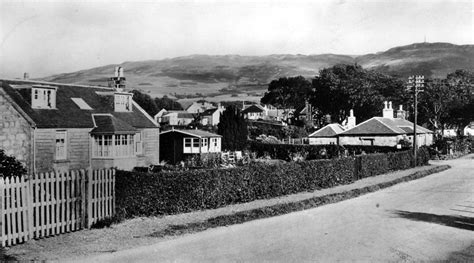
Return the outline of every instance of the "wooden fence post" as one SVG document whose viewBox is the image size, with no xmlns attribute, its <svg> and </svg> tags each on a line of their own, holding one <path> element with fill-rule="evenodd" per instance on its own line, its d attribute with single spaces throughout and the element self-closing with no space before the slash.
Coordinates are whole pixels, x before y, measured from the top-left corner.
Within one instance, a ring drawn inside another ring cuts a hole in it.
<svg viewBox="0 0 474 263">
<path fill-rule="evenodd" d="M 87 202 L 86 193 L 86 171 L 82 169 L 81 171 L 80 169 L 80 196 L 81 200 L 80 215 L 80 227 L 81 229 L 86 227 L 86 200 Z"/>
</svg>

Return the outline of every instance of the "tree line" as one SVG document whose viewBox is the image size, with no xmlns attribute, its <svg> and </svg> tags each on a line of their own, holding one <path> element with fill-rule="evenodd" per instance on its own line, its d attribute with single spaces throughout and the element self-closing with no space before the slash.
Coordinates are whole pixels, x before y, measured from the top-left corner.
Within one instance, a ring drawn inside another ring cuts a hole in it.
<svg viewBox="0 0 474 263">
<path fill-rule="evenodd" d="M 375 116 L 379 116 L 383 108 L 383 101 L 392 101 L 394 105 L 403 105 L 405 110 L 409 111 L 408 118 L 413 121 L 413 91 L 407 89 L 406 81 L 371 70 L 364 69 L 359 65 L 338 65 L 320 70 L 319 75 L 311 79 L 307 79 L 301 76 L 280 78 L 271 82 L 267 91 L 260 101 L 265 104 L 270 104 L 280 108 L 297 108 L 309 101 L 315 110 L 314 118 L 320 126 L 330 122 L 336 122 L 340 123 L 348 117 L 350 109 L 353 109 L 359 123 Z M 430 128 L 438 131 L 448 128 L 462 129 L 474 119 L 474 100 L 473 95 L 474 73 L 466 70 L 457 70 L 443 79 L 426 79 L 424 90 L 419 96 L 418 118 L 420 123 L 425 124 Z"/>
</svg>

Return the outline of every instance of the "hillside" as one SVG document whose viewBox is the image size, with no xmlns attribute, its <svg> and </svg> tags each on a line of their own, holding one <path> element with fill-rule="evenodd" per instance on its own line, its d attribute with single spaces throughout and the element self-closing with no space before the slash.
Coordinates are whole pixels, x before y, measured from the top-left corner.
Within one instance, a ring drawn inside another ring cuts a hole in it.
<svg viewBox="0 0 474 263">
<path fill-rule="evenodd" d="M 307 77 L 312 77 L 318 74 L 320 69 L 343 63 L 348 64 L 357 63 L 368 69 L 375 69 L 391 75 L 404 78 L 412 74 L 422 74 L 428 77 L 443 77 L 457 69 L 474 70 L 474 45 L 455 45 L 447 43 L 419 43 L 410 45 L 393 48 L 383 52 L 358 56 L 328 54 L 314 55 L 284 55 L 250 56 L 228 55 L 221 56 L 197 55 L 178 57 L 170 59 L 127 62 L 120 64 L 124 69 L 128 87 L 141 89 L 153 96 L 172 95 L 170 96 L 206 97 L 211 100 L 257 100 L 266 89 L 266 85 L 272 80 L 280 77 L 301 75 Z M 114 64 L 70 73 L 60 74 L 42 79 L 57 82 L 102 85 L 107 85 L 107 78 L 113 74 Z"/>
</svg>

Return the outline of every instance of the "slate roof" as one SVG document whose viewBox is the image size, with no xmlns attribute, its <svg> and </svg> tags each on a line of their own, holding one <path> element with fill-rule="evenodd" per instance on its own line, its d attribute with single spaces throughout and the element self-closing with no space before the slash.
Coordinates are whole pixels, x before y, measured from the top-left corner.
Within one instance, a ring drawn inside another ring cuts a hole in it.
<svg viewBox="0 0 474 263">
<path fill-rule="evenodd" d="M 201 113 L 202 116 L 208 116 L 214 114 L 218 109 L 216 108 L 212 108 L 214 109 L 208 109 Z"/>
<path fill-rule="evenodd" d="M 92 115 L 95 122 L 96 126 L 91 132 L 91 134 L 126 134 L 135 133 L 137 130 L 125 122 L 117 118 L 112 115 Z"/>
<path fill-rule="evenodd" d="M 2 88 L 19 108 L 31 119 L 37 128 L 94 128 L 92 114 L 103 114 L 108 113 L 135 128 L 157 128 L 158 126 L 136 107 L 134 103 L 132 112 L 114 112 L 114 104 L 113 89 L 108 88 L 77 86 L 55 83 L 50 85 L 57 87 L 56 100 L 56 109 L 35 109 L 31 108 L 31 88 L 34 84 L 30 81 L 26 84 L 19 81 L 8 81 L 2 80 Z M 83 110 L 70 98 L 82 98 L 93 110 Z M 12 85 L 16 86 L 16 84 L 21 84 L 15 89 Z"/>
<path fill-rule="evenodd" d="M 412 126 L 413 128 L 413 123 L 407 120 L 398 118 L 392 118 L 375 117 L 363 122 L 356 126 L 341 133 L 342 136 L 347 135 L 400 135 L 409 133 L 413 133 Z M 417 134 L 432 133 L 432 131 L 417 125 Z"/>
<path fill-rule="evenodd" d="M 339 124 L 335 123 L 333 124 L 329 124 L 325 126 L 320 129 L 309 135 L 310 138 L 321 137 L 335 137 L 339 134 L 343 132 L 344 132 L 344 127 Z"/>
<path fill-rule="evenodd" d="M 212 133 L 202 130 L 195 130 L 197 129 L 191 130 L 192 129 L 180 130 L 174 129 L 172 130 L 164 131 L 159 134 L 163 134 L 172 132 L 176 132 L 185 134 L 190 135 L 196 137 L 202 138 L 217 137 L 222 137 L 221 135 Z"/>
<path fill-rule="evenodd" d="M 241 112 L 244 113 L 256 113 L 254 112 L 259 113 L 264 111 L 264 109 L 259 105 L 254 104 L 246 108 Z"/>
</svg>

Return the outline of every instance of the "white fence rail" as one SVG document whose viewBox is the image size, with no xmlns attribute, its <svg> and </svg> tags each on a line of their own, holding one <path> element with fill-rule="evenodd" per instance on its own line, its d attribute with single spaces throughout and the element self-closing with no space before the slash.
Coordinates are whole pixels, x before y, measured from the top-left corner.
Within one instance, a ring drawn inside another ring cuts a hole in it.
<svg viewBox="0 0 474 263">
<path fill-rule="evenodd" d="M 99 220 L 113 215 L 115 207 L 115 169 L 105 169 L 91 172 L 85 171 L 70 171 L 63 173 L 42 173 L 32 176 L 27 180 L 23 177 L 0 178 L 0 224 L 1 234 L 0 238 L 2 247 L 24 242 L 30 239 L 51 236 L 87 228 Z"/>
</svg>

